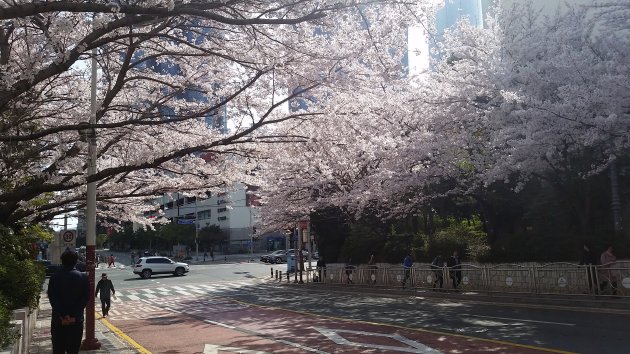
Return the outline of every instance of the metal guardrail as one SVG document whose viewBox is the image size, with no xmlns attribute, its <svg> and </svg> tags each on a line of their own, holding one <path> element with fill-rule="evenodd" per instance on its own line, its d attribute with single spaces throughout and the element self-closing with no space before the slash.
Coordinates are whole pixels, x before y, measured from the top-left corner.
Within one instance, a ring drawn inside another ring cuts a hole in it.
<svg viewBox="0 0 630 354">
<path fill-rule="evenodd" d="M 364 265 L 348 267 L 341 265 L 330 265 L 324 268 L 314 268 L 307 270 L 306 281 L 334 284 L 350 284 L 380 287 L 401 287 L 423 289 L 440 289 L 454 291 L 548 294 L 581 295 L 587 294 L 596 295 L 613 295 L 630 297 L 630 261 L 618 261 L 609 265 L 587 266 L 561 262 L 544 264 L 489 264 L 483 265 L 463 263 L 458 267 L 433 267 L 429 264 L 419 264 L 408 270 L 398 265 L 381 265 L 377 267 Z"/>
</svg>

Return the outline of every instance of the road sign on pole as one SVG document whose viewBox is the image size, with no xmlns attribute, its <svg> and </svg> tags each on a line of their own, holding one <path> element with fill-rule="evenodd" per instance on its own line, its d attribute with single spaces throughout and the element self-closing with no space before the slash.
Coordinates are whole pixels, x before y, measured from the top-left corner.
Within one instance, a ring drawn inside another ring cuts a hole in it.
<svg viewBox="0 0 630 354">
<path fill-rule="evenodd" d="M 72 250 L 74 250 L 76 246 L 76 239 L 75 232 L 71 230 L 64 230 L 60 231 L 60 245 L 62 245 L 63 249 L 68 248 Z"/>
</svg>

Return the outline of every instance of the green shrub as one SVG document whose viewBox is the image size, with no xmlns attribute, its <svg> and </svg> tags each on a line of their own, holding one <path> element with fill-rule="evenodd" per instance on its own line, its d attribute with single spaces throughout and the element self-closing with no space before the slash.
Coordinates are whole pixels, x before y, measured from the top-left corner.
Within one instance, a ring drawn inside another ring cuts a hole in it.
<svg viewBox="0 0 630 354">
<path fill-rule="evenodd" d="M 18 335 L 13 329 L 13 327 L 10 322 L 12 319 L 12 311 L 8 308 L 6 299 L 0 293 L 0 349 L 5 347 L 16 342 Z"/>
<path fill-rule="evenodd" d="M 9 309 L 14 309 L 24 307 L 28 307 L 32 309 L 37 308 L 42 287 L 45 276 L 45 271 L 42 266 L 29 259 L 19 260 L 12 254 L 4 254 L 0 259 L 0 295 L 4 296 Z"/>
<path fill-rule="evenodd" d="M 450 256 L 454 250 L 458 250 L 461 257 L 471 261 L 478 261 L 486 257 L 490 250 L 487 239 L 487 234 L 483 232 L 481 222 L 476 218 L 471 220 L 457 221 L 451 220 L 449 226 L 436 232 L 433 237 L 423 236 L 425 240 L 425 254 L 430 260 L 438 255 L 442 255 L 446 257 Z"/>
</svg>

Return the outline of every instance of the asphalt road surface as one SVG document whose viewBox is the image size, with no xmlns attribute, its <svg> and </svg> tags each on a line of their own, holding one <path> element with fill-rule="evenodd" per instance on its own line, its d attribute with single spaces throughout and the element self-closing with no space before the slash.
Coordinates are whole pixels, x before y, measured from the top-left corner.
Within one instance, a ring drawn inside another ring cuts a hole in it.
<svg viewBox="0 0 630 354">
<path fill-rule="evenodd" d="M 108 321 L 149 351 L 156 353 L 395 353 L 539 353 L 547 352 L 630 353 L 628 334 L 630 315 L 621 313 L 601 313 L 593 309 L 562 309 L 539 306 L 524 306 L 478 303 L 424 298 L 411 295 L 384 295 L 367 294 L 363 290 L 333 291 L 297 285 L 278 284 L 270 279 L 270 265 L 255 263 L 192 265 L 191 272 L 182 277 L 156 275 L 149 279 L 143 279 L 131 273 L 131 268 L 99 269 L 96 275 L 106 271 L 114 282 L 118 296 L 113 302 Z"/>
</svg>

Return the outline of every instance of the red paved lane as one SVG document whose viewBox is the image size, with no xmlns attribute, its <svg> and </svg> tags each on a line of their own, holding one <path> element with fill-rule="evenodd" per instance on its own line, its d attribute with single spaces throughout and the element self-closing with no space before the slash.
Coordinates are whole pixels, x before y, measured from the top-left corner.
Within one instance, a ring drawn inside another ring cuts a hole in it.
<svg viewBox="0 0 630 354">
<path fill-rule="evenodd" d="M 217 345 L 275 353 L 432 353 L 431 348 L 444 353 L 542 353 L 554 351 L 443 333 L 331 318 L 242 303 L 225 298 L 191 297 L 185 299 L 174 297 L 161 299 L 157 306 L 141 301 L 131 301 L 119 304 L 111 314 L 110 322 L 147 349 L 154 353 L 203 353 L 206 344 Z M 219 351 L 219 353 L 230 353 L 230 351 Z"/>
</svg>

